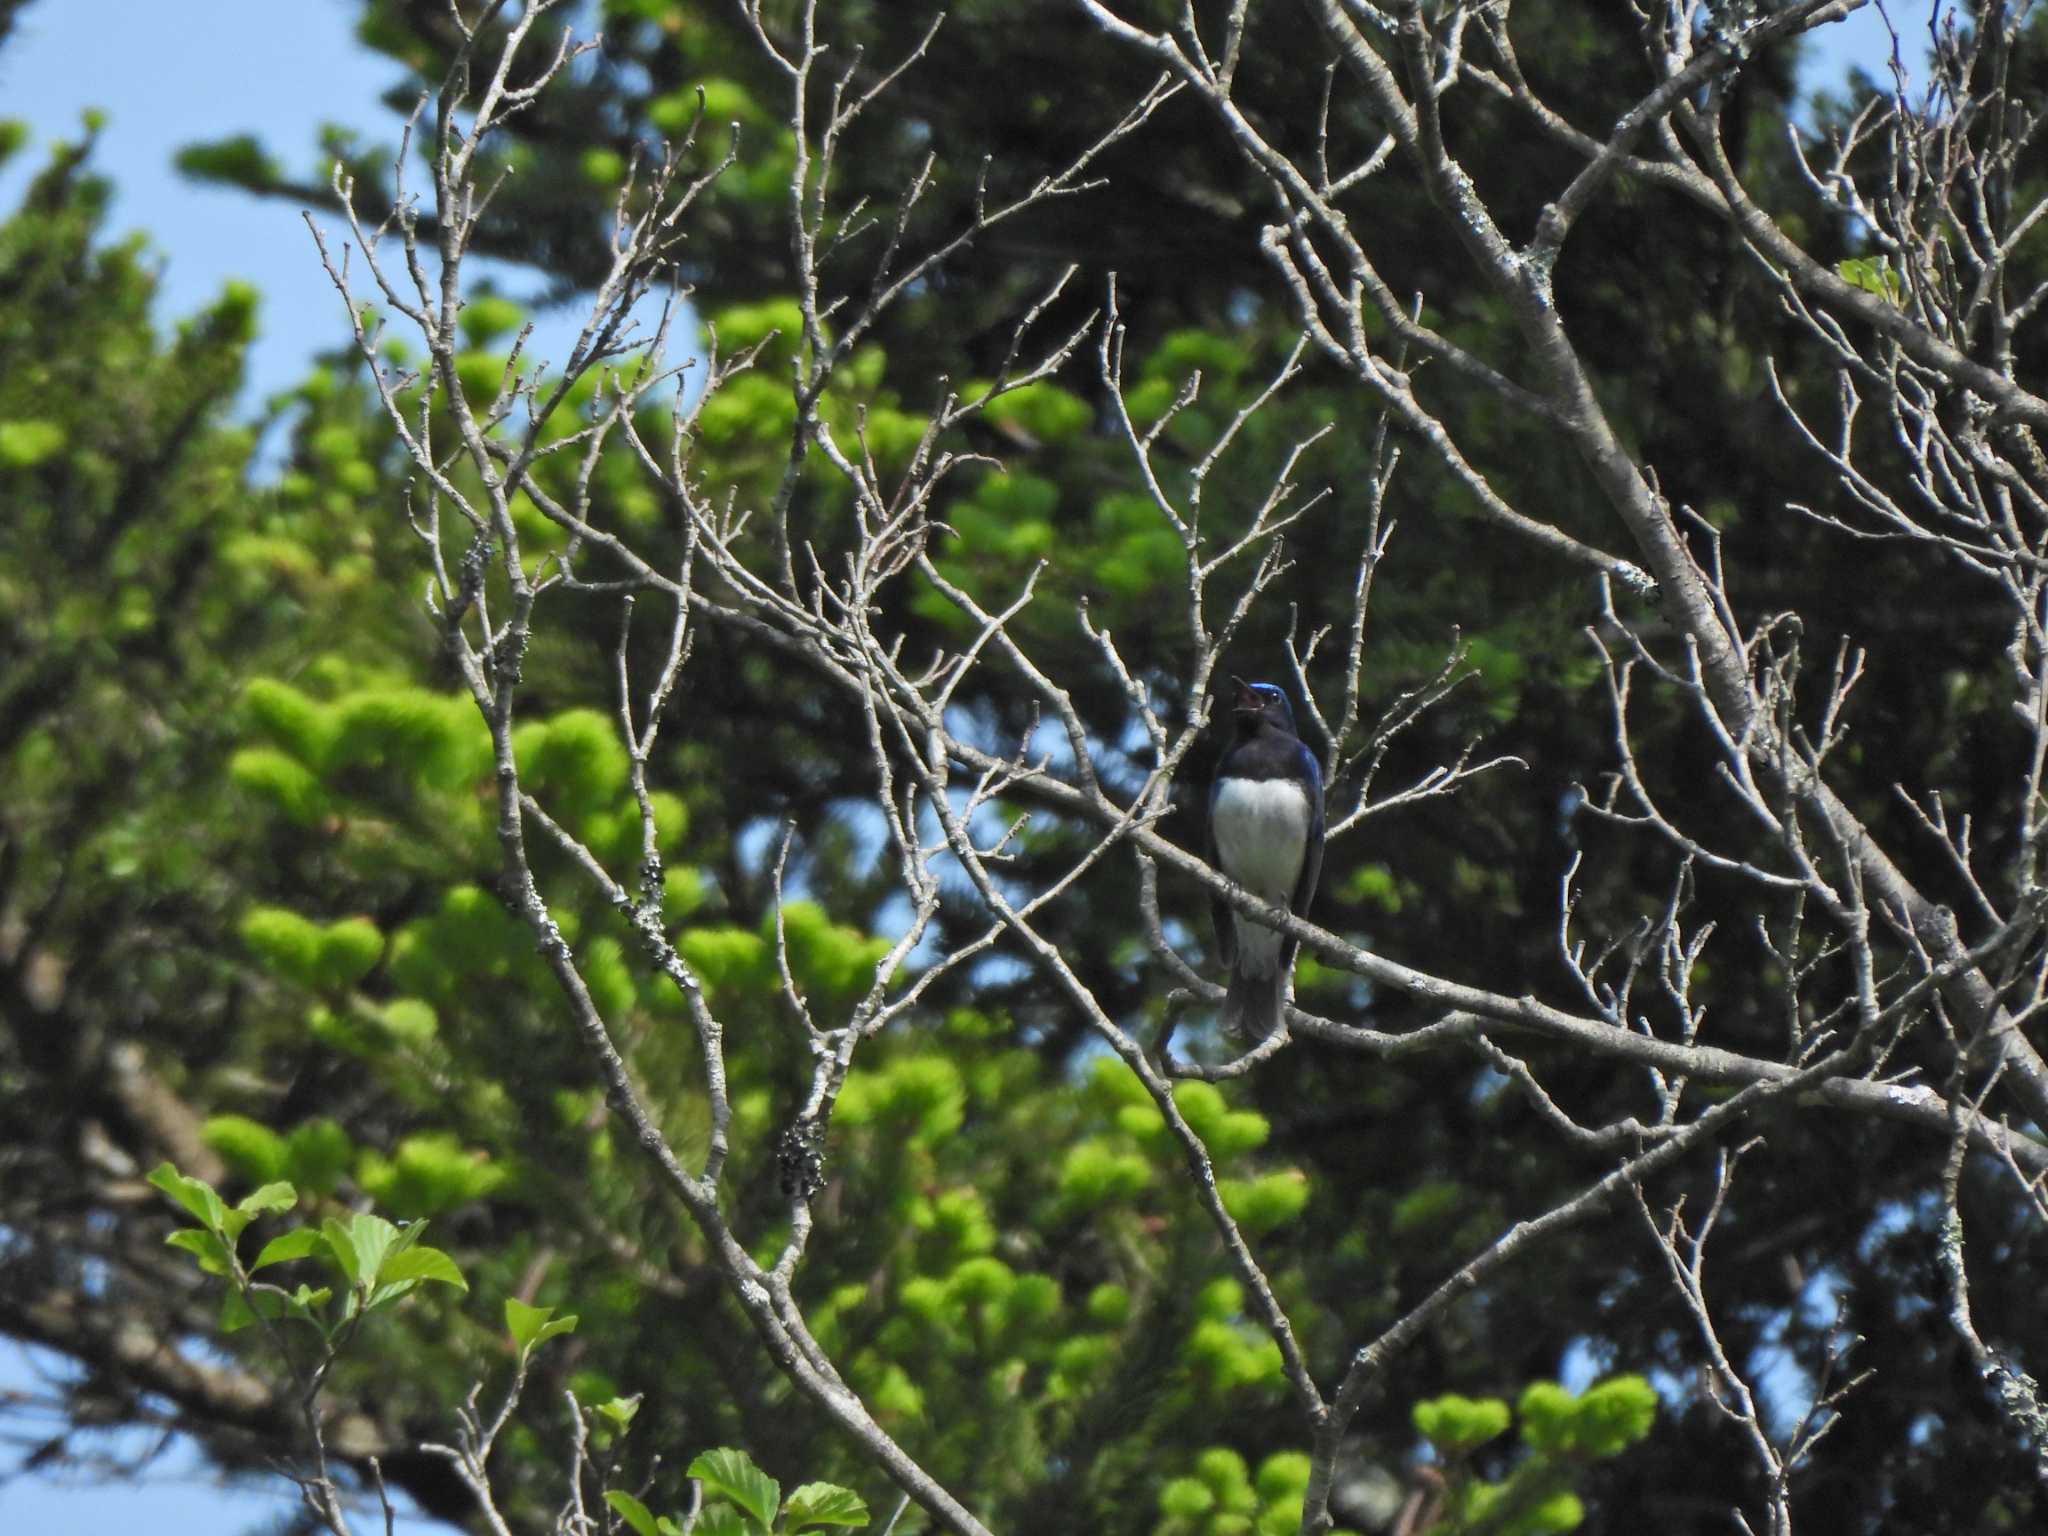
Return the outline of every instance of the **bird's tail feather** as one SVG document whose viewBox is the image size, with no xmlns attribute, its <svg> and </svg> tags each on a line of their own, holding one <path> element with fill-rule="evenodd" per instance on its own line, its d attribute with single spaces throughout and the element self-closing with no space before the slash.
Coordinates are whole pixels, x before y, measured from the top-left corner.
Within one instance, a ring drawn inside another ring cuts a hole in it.
<svg viewBox="0 0 2048 1536">
<path fill-rule="evenodd" d="M 1253 976 L 1240 966 L 1231 972 L 1221 1015 L 1223 1028 L 1236 1039 L 1253 1043 L 1266 1039 L 1280 1025 L 1283 999 L 1288 972 L 1276 966 L 1268 974 Z"/>
</svg>

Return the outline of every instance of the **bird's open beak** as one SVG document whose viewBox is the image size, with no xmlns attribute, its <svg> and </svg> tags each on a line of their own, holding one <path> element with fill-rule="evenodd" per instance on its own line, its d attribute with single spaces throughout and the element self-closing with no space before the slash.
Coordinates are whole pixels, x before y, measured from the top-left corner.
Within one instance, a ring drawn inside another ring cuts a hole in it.
<svg viewBox="0 0 2048 1536">
<path fill-rule="evenodd" d="M 1243 715 L 1257 715 L 1263 713 L 1263 701 L 1250 685 L 1240 678 L 1233 676 L 1230 680 L 1237 692 L 1233 705 L 1234 712 Z"/>
</svg>

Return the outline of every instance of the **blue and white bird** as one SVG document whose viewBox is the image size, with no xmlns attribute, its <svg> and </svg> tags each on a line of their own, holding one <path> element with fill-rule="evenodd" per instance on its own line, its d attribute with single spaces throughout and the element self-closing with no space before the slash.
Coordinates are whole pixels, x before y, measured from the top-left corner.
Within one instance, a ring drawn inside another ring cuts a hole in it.
<svg viewBox="0 0 2048 1536">
<path fill-rule="evenodd" d="M 1209 799 L 1208 860 L 1248 892 L 1305 916 L 1318 883 L 1325 833 L 1324 795 L 1320 765 L 1297 735 L 1290 702 L 1279 687 L 1234 679 L 1233 740 L 1219 761 Z M 1211 898 L 1219 950 L 1231 973 L 1221 1017 L 1225 1028 L 1242 1039 L 1261 1040 L 1277 1028 L 1298 945 L 1291 939 Z"/>
</svg>

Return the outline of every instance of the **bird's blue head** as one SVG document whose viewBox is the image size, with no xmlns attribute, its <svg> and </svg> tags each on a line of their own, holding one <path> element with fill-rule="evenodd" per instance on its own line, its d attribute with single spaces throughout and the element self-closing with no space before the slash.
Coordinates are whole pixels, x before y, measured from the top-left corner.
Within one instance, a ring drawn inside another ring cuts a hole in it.
<svg viewBox="0 0 2048 1536">
<path fill-rule="evenodd" d="M 1236 695 L 1233 705 L 1233 714 L 1238 734 L 1245 735 L 1253 733 L 1262 725 L 1270 725 L 1292 735 L 1297 733 L 1289 699 L 1279 687 L 1268 683 L 1248 683 L 1233 676 Z"/>
</svg>

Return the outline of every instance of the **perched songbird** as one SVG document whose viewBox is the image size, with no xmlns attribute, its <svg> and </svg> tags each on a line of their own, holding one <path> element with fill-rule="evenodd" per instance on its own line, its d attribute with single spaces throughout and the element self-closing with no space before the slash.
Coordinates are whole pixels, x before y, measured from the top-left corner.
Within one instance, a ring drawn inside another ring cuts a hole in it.
<svg viewBox="0 0 2048 1536">
<path fill-rule="evenodd" d="M 1317 885 L 1326 831 L 1321 767 L 1297 735 L 1288 697 L 1276 686 L 1234 679 L 1234 738 L 1219 761 L 1209 800 L 1209 861 L 1245 889 L 1300 916 L 1306 913 Z M 1243 1039 L 1264 1039 L 1278 1024 L 1297 945 L 1270 927 L 1234 911 L 1218 897 L 1212 902 L 1219 949 L 1231 972 L 1222 1017 L 1225 1027 Z"/>
</svg>

